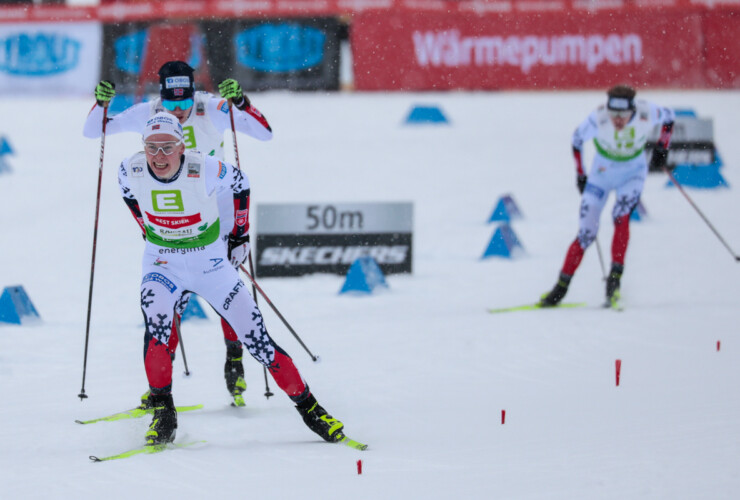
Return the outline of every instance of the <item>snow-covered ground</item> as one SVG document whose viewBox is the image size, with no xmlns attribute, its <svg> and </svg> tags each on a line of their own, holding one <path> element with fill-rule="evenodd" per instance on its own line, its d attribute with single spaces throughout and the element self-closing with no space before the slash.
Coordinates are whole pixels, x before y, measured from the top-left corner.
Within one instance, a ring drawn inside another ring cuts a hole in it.
<svg viewBox="0 0 740 500">
<path fill-rule="evenodd" d="M 93 100 L 1 100 L 0 131 L 14 147 L 13 174 L 0 175 L 0 287 L 22 284 L 44 320 L 36 326 L 0 326 L 0 495 L 9 499 L 253 498 L 390 499 L 735 499 L 740 493 L 740 340 L 738 335 L 740 268 L 683 197 L 658 174 L 649 176 L 643 199 L 649 218 L 634 224 L 623 283 L 624 313 L 602 310 L 603 282 L 595 248 L 588 251 L 567 298 L 590 303 L 588 308 L 490 315 L 485 309 L 532 302 L 552 286 L 577 227 L 578 198 L 569 142 L 573 128 L 605 97 L 603 92 L 553 93 L 344 94 L 270 93 L 251 96 L 275 128 L 275 139 L 267 144 L 240 137 L 241 164 L 252 180 L 253 206 L 265 202 L 413 201 L 414 205 L 414 274 L 388 276 L 389 291 L 369 297 L 339 296 L 343 277 L 328 275 L 261 280 L 261 286 L 322 362 L 314 364 L 272 312 L 261 301 L 270 333 L 292 356 L 322 404 L 345 423 L 348 435 L 371 445 L 365 453 L 322 442 L 306 428 L 284 394 L 265 400 L 262 367 L 247 358 L 248 407 L 232 409 L 222 380 L 224 349 L 218 320 L 184 323 L 183 336 L 191 377 L 185 378 L 180 354 L 175 365 L 174 397 L 177 405 L 204 403 L 205 409 L 180 415 L 177 441 L 207 440 L 202 446 L 94 465 L 87 456 L 117 453 L 141 444 L 150 418 L 82 426 L 73 422 L 131 408 L 145 389 L 139 297 L 141 238 L 117 190 L 116 171 L 119 160 L 140 148 L 140 138 L 131 134 L 107 137 L 85 399 L 79 401 L 100 143 L 81 137 L 82 123 Z M 643 92 L 640 96 L 714 118 L 716 142 L 726 164 L 722 172 L 732 188 L 687 191 L 734 249 L 739 250 L 740 92 Z M 496 226 L 486 222 L 499 196 L 511 193 L 525 217 L 512 225 L 527 252 L 518 260 L 480 258 Z M 404 118 L 414 104 L 438 104 L 451 120 L 450 126 L 404 127 Z M 610 202 L 602 217 L 601 246 L 608 261 L 611 237 Z M 614 360 L 622 359 L 621 385 L 615 386 Z"/>
</svg>

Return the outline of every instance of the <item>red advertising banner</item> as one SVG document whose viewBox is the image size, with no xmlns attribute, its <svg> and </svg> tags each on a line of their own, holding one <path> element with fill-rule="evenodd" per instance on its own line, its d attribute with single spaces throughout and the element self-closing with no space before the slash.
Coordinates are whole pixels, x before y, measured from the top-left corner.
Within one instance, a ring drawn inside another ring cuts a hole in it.
<svg viewBox="0 0 740 500">
<path fill-rule="evenodd" d="M 330 18 L 350 27 L 355 86 L 358 90 L 535 89 L 603 88 L 619 81 L 641 86 L 671 88 L 740 88 L 740 0 L 258 0 L 165 0 L 150 2 L 117 0 L 94 6 L 28 5 L 0 7 L 0 25 L 15 30 L 15 26 L 45 22 L 71 25 L 83 21 L 97 21 L 110 28 L 145 23 L 208 23 L 226 27 L 269 19 Z M 3 40 L 12 56 L 20 37 Z M 230 43 L 225 37 L 212 47 L 216 54 L 223 52 L 218 43 Z M 141 41 L 133 36 L 125 42 L 132 46 Z M 23 52 L 30 62 L 31 52 Z"/>
<path fill-rule="evenodd" d="M 352 16 L 366 12 L 383 12 L 387 13 L 410 12 L 440 13 L 448 15 L 465 14 L 477 15 L 515 13 L 532 13 L 579 12 L 652 11 L 658 14 L 671 10 L 690 11 L 700 11 L 740 7 L 740 0 L 491 0 L 161 0 L 153 1 L 131 0 L 101 0 L 100 5 L 88 6 L 41 5 L 32 4 L 0 6 L 0 22 L 37 21 L 64 21 L 97 20 L 105 22 L 125 22 L 164 19 L 208 20 L 229 19 L 251 19 L 278 16 L 282 17 Z"/>
<path fill-rule="evenodd" d="M 658 16 L 653 12 L 629 12 L 528 14 L 522 13 L 477 15 L 422 13 L 365 13 L 354 17 L 351 32 L 355 85 L 358 90 L 549 89 L 603 88 L 619 82 L 628 82 L 637 86 L 682 87 L 703 87 L 705 81 L 703 68 L 704 54 L 701 13 L 665 12 Z"/>
<path fill-rule="evenodd" d="M 708 11 L 702 15 L 705 46 L 706 66 L 706 88 L 740 88 L 740 11 Z"/>
</svg>

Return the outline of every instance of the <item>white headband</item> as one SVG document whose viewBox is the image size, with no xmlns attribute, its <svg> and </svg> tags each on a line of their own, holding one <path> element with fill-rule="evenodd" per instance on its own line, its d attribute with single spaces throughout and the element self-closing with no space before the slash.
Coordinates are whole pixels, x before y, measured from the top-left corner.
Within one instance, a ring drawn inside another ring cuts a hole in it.
<svg viewBox="0 0 740 500">
<path fill-rule="evenodd" d="M 623 97 L 609 97 L 607 104 L 607 108 L 613 110 L 634 110 L 634 101 L 631 99 Z"/>
</svg>

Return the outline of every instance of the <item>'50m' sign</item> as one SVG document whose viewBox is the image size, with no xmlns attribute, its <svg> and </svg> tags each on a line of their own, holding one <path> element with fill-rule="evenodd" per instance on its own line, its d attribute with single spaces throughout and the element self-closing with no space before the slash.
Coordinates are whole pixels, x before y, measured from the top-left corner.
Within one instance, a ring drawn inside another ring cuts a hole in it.
<svg viewBox="0 0 740 500">
<path fill-rule="evenodd" d="M 318 272 L 345 274 L 354 260 L 367 255 L 374 257 L 384 273 L 411 273 L 412 265 L 413 206 L 409 203 L 319 203 L 313 204 L 260 204 L 257 208 L 257 260 L 256 275 L 261 276 L 295 276 Z"/>
</svg>

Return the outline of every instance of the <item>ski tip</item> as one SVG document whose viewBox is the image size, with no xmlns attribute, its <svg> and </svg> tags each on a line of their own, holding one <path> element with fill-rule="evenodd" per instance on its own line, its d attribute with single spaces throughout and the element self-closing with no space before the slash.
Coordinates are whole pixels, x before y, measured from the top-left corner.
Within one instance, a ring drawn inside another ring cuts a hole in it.
<svg viewBox="0 0 740 500">
<path fill-rule="evenodd" d="M 92 462 L 102 462 L 103 460 L 95 456 L 90 455 L 89 458 Z"/>
<path fill-rule="evenodd" d="M 75 423 L 82 424 L 84 425 L 86 423 L 83 421 L 79 420 L 75 420 Z"/>
<path fill-rule="evenodd" d="M 347 446 L 358 450 L 363 451 L 367 450 L 368 446 L 367 444 L 361 443 L 351 439 L 345 436 L 340 442 L 341 442 Z"/>
</svg>

